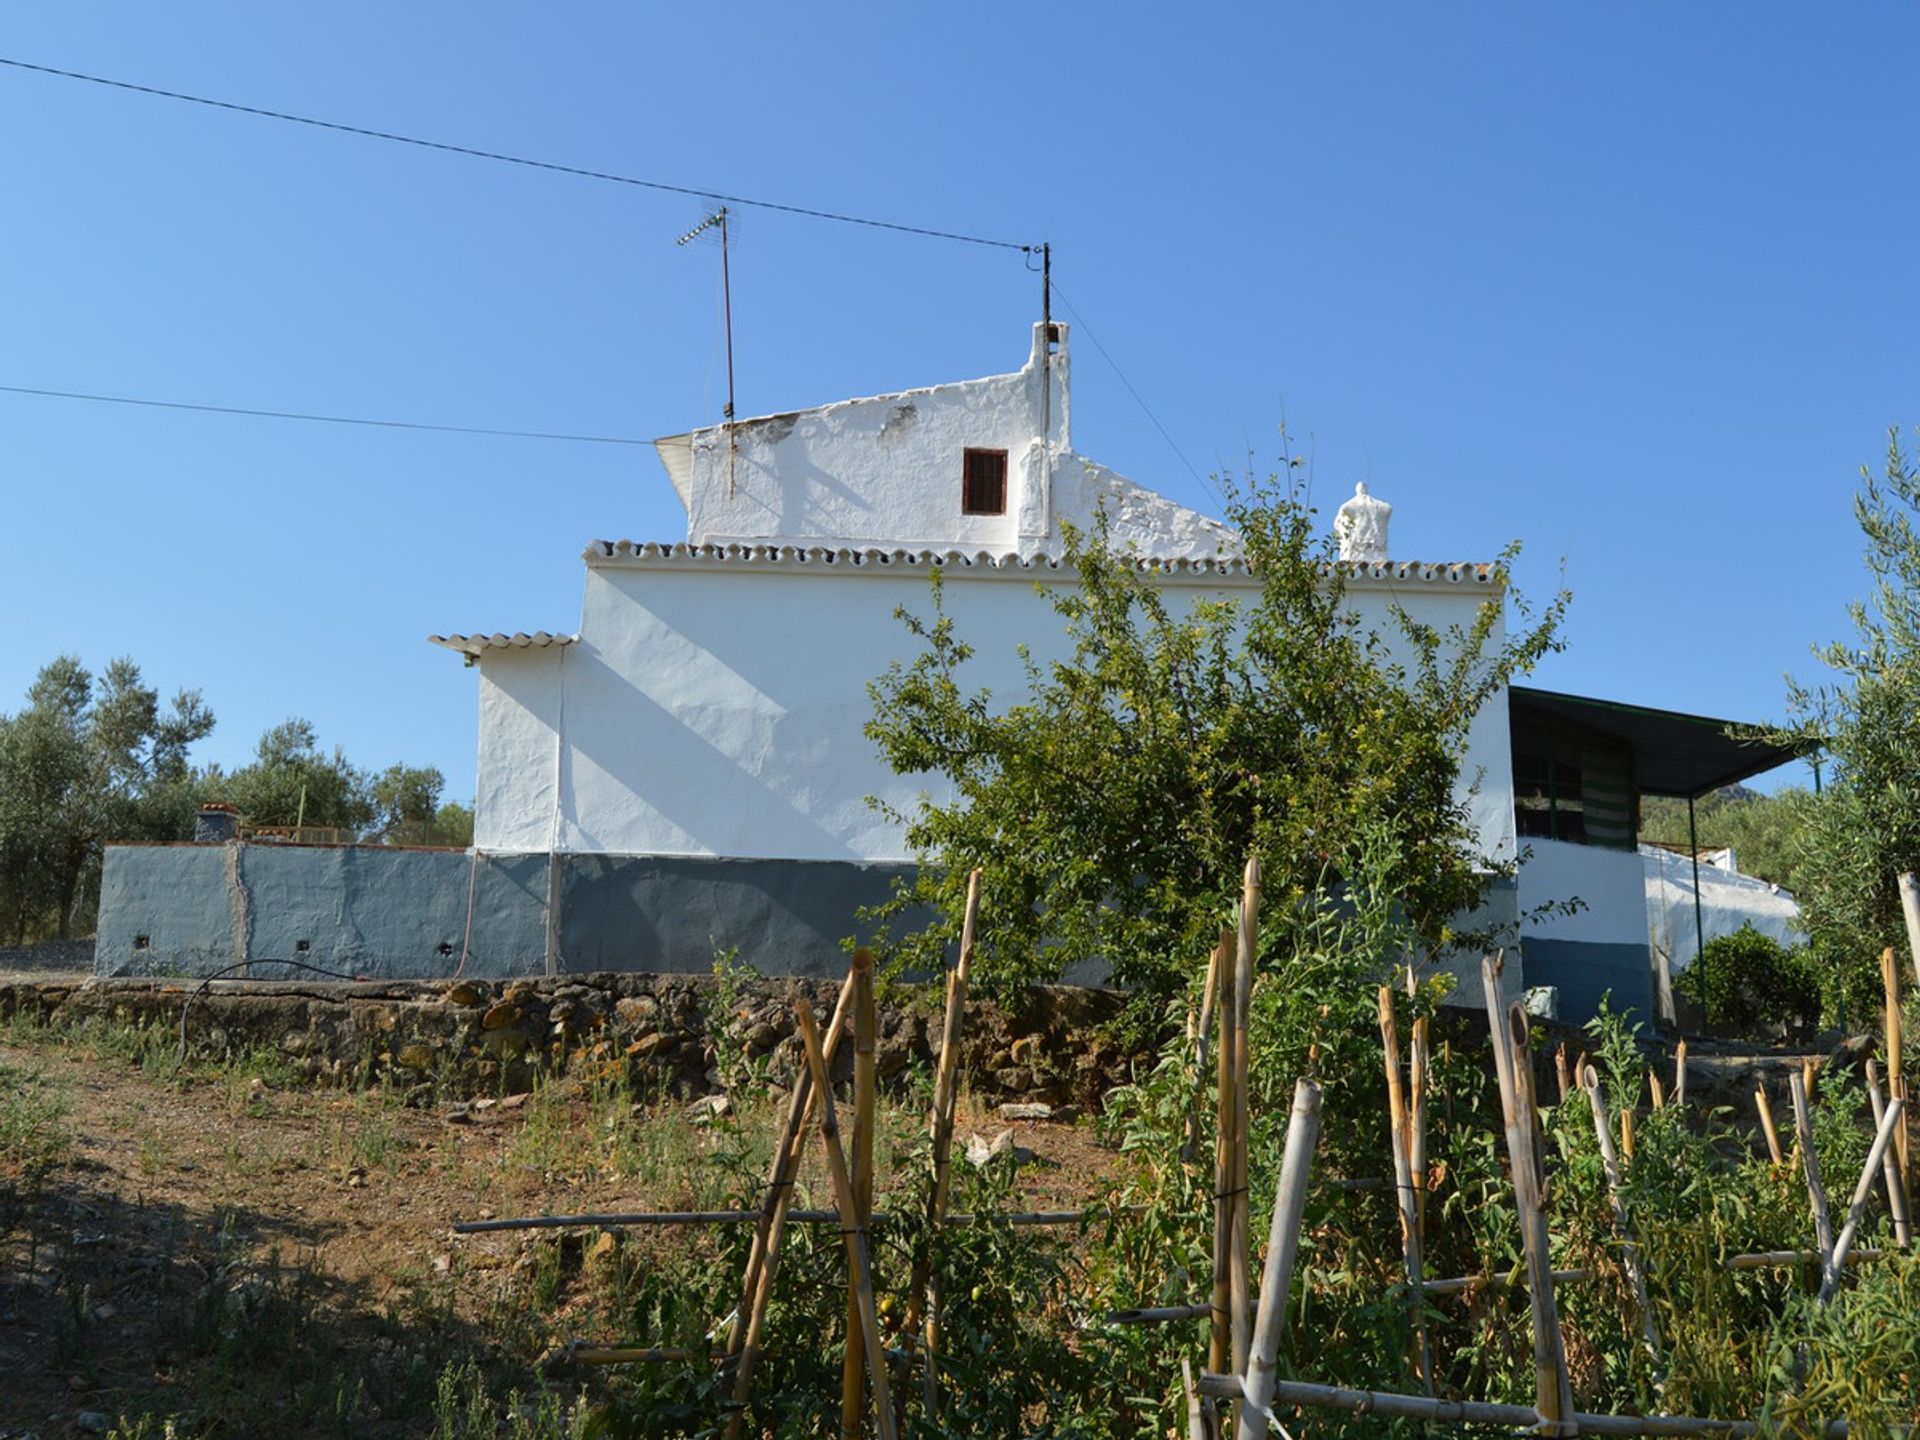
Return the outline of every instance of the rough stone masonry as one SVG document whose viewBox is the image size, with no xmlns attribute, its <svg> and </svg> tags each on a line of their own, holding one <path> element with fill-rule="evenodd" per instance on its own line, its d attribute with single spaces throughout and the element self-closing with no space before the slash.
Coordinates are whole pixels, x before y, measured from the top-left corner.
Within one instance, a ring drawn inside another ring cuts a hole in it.
<svg viewBox="0 0 1920 1440">
<path fill-rule="evenodd" d="M 323 1083 L 380 1081 L 461 1095 L 520 1092 L 577 1053 L 625 1063 L 638 1090 L 687 1097 L 718 1093 L 730 1079 L 786 1085 L 803 1062 L 794 1002 L 803 996 L 824 1020 L 837 998 L 837 983 L 817 980 L 620 973 L 510 980 L 326 983 L 136 979 L 0 983 L 0 1019 L 18 1014 L 47 1025 L 79 1024 L 93 1018 L 178 1031 L 185 1009 L 188 1052 L 202 1058 L 224 1058 L 253 1049 L 277 1051 L 308 1079 Z M 1131 1078 L 1133 1059 L 1105 1034 L 1125 997 L 1105 990 L 1037 986 L 1001 1003 L 976 998 L 969 1002 L 961 1062 L 973 1091 L 984 1098 L 1093 1108 L 1108 1089 Z M 904 986 L 879 1008 L 876 1061 L 881 1081 L 903 1086 L 911 1070 L 935 1059 L 940 1022 L 925 990 Z M 837 1058 L 850 1075 L 853 1051 L 846 1045 Z"/>
</svg>

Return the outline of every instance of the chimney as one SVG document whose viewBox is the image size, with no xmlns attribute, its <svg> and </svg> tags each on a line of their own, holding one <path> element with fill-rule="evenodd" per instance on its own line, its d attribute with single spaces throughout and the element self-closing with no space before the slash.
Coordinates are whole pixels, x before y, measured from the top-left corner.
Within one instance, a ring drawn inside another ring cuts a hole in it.
<svg viewBox="0 0 1920 1440">
<path fill-rule="evenodd" d="M 223 844 L 236 839 L 239 814 L 234 806 L 225 802 L 210 802 L 201 806 L 196 815 L 193 839 L 195 843 Z"/>
</svg>

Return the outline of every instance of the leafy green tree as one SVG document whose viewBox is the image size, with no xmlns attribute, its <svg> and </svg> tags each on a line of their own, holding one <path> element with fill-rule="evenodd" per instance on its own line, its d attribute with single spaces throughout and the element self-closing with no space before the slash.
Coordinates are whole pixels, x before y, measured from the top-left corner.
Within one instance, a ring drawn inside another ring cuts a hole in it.
<svg viewBox="0 0 1920 1440">
<path fill-rule="evenodd" d="M 472 846 L 474 834 L 474 815 L 471 808 L 458 802 L 446 802 L 439 807 L 428 823 L 420 843 L 463 848 Z"/>
<path fill-rule="evenodd" d="M 1866 541 L 1865 560 L 1872 583 L 1869 597 L 1848 607 L 1857 637 L 1815 649 L 1816 657 L 1836 674 L 1831 683 L 1813 688 L 1790 681 L 1789 702 L 1800 715 L 1799 736 L 1823 742 L 1832 762 L 1824 793 L 1809 805 L 1796 893 L 1812 945 L 1839 997 L 1855 1015 L 1872 1012 L 1879 999 L 1877 955 L 1885 945 L 1906 945 L 1897 889 L 1898 873 L 1920 869 L 1920 531 L 1920 471 L 1903 450 L 1897 428 L 1889 433 L 1886 460 L 1879 476 L 1864 467 L 1854 512 Z"/>
<path fill-rule="evenodd" d="M 210 769 L 201 787 L 210 796 L 234 803 L 247 824 L 262 826 L 292 826 L 299 823 L 356 833 L 373 820 L 376 812 L 369 776 L 352 764 L 339 746 L 329 755 L 320 750 L 315 729 L 309 721 L 295 717 L 268 729 L 257 742 L 255 762 L 230 773 Z"/>
<path fill-rule="evenodd" d="M 88 929 L 97 899 L 101 850 L 105 841 L 179 839 L 191 831 L 194 796 L 188 749 L 213 729 L 214 718 L 197 691 L 182 690 L 164 710 L 156 690 L 143 682 L 138 666 L 124 657 L 111 662 L 97 680 L 75 656 L 60 656 L 42 669 L 29 690 L 25 708 L 0 720 L 0 931 L 18 941 Z"/>
<path fill-rule="evenodd" d="M 1065 629 L 1067 659 L 1048 666 L 1027 658 L 1027 695 L 1011 706 L 969 686 L 967 663 L 976 651 L 946 610 L 936 574 L 929 617 L 900 612 L 921 652 L 869 686 L 876 711 L 866 730 L 895 771 L 944 780 L 953 798 L 896 813 L 919 860 L 918 876 L 873 917 L 884 921 L 929 904 L 948 921 L 901 942 L 897 962 L 930 967 L 953 932 L 969 869 L 986 869 L 981 976 L 1005 983 L 1052 978 L 1073 961 L 1101 959 L 1121 981 L 1155 994 L 1180 985 L 1228 915 L 1249 853 L 1263 857 L 1269 917 L 1310 914 L 1352 872 L 1384 822 L 1392 834 L 1390 886 L 1419 942 L 1438 949 L 1454 939 L 1451 926 L 1483 898 L 1489 870 L 1456 789 L 1471 719 L 1518 674 L 1555 646 L 1566 595 L 1510 639 L 1501 627 L 1511 549 L 1498 565 L 1498 586 L 1468 625 L 1441 631 L 1396 611 L 1393 637 L 1363 627 L 1346 599 L 1343 573 L 1300 496 L 1277 479 L 1233 487 L 1226 508 L 1260 588 L 1248 598 L 1204 598 L 1178 613 L 1158 584 L 1158 565 L 1114 546 L 1103 518 L 1090 533 L 1064 532 L 1075 585 L 1042 588 Z"/>
</svg>

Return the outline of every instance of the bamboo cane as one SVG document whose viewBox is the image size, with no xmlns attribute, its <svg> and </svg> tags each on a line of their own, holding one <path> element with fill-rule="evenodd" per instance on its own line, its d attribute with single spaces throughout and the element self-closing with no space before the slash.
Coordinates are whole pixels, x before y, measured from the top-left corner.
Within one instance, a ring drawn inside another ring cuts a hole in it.
<svg viewBox="0 0 1920 1440">
<path fill-rule="evenodd" d="M 1892 1155 L 1888 1154 L 1882 1160 L 1883 1177 L 1897 1244 L 1903 1248 L 1911 1246 L 1911 1227 L 1909 1203 L 1904 1180 Z M 1885 1105 L 1879 1084 L 1875 1062 L 1870 1057 L 1865 1065 L 1866 1085 L 1876 1131 L 1883 1122 Z"/>
<path fill-rule="evenodd" d="M 1223 961 L 1223 947 L 1217 942 L 1210 955 L 1197 1022 L 1192 1037 L 1194 1056 L 1191 1099 L 1186 1120 L 1186 1134 L 1181 1153 L 1182 1164 L 1193 1165 L 1199 1155 L 1200 1113 L 1204 1097 L 1220 967 Z"/>
<path fill-rule="evenodd" d="M 1211 1306 L 1208 1302 L 1182 1306 L 1144 1307 L 1109 1312 L 1100 1318 L 1102 1324 L 1123 1325 L 1173 1323 L 1206 1317 L 1211 1314 Z"/>
<path fill-rule="evenodd" d="M 729 1332 L 728 1355 L 738 1354 L 745 1341 L 748 1320 L 761 1287 L 761 1274 L 776 1228 L 783 1228 L 786 1207 L 791 1199 L 791 1176 L 797 1166 L 813 1101 L 810 1073 L 803 1064 L 794 1080 L 783 1130 L 774 1150 L 738 1305 Z M 829 1062 L 838 1047 L 855 989 L 854 970 L 850 967 L 830 1022 L 827 1041 Z"/>
<path fill-rule="evenodd" d="M 1580 1072 L 1579 1078 L 1590 1104 L 1609 1192 L 1615 1232 L 1622 1245 L 1623 1263 L 1633 1286 L 1641 1321 L 1642 1336 L 1651 1359 L 1657 1384 L 1664 1384 L 1664 1361 L 1648 1295 L 1644 1265 L 1621 1191 L 1621 1173 L 1598 1075 L 1589 1065 Z"/>
<path fill-rule="evenodd" d="M 1343 1410 L 1354 1414 L 1539 1431 L 1551 1423 L 1534 1407 L 1487 1402 L 1455 1401 L 1299 1381 L 1276 1381 L 1273 1404 L 1291 1407 Z M 1769 1433 L 1759 1422 L 1685 1416 L 1602 1415 L 1570 1412 L 1566 1423 L 1587 1434 L 1627 1436 L 1722 1436 L 1737 1440 Z M 1238 1399 L 1245 1393 L 1240 1376 L 1203 1372 L 1196 1386 L 1203 1397 Z M 1849 1440 L 1849 1423 L 1841 1419 L 1827 1422 L 1812 1432 L 1826 1440 Z"/>
<path fill-rule="evenodd" d="M 1889 1102 L 1855 1188 L 1845 1223 L 1827 1258 L 1818 1300 L 1824 1306 L 1837 1290 L 1847 1257 L 1862 1221 L 1867 1201 L 1872 1191 L 1875 1173 L 1880 1167 L 1892 1141 L 1903 1122 L 1904 1104 L 1898 1098 Z"/>
<path fill-rule="evenodd" d="M 1794 1114 L 1795 1130 L 1807 1187 L 1818 1247 L 1823 1256 L 1831 1253 L 1834 1241 L 1827 1199 L 1820 1175 L 1803 1076 L 1797 1072 L 1790 1072 L 1789 1079 Z"/>
<path fill-rule="evenodd" d="M 738 1358 L 730 1390 L 731 1410 L 724 1440 L 738 1440 L 744 1427 L 746 1410 L 778 1265 L 779 1255 L 810 1115 L 819 1097 L 808 1066 L 796 1077 L 785 1132 L 776 1148 L 765 1197 L 756 1224 L 756 1233 L 734 1325 L 730 1327 L 728 1351 Z M 852 1004 L 863 955 L 869 971 L 872 957 L 863 950 L 857 951 L 834 1011 L 826 1054 L 837 1051 L 848 1007 Z"/>
<path fill-rule="evenodd" d="M 1909 944 L 1910 956 L 1916 984 L 1920 984 L 1920 884 L 1913 873 L 1902 873 L 1898 878 L 1898 886 Z"/>
<path fill-rule="evenodd" d="M 882 1440 L 894 1440 L 896 1435 L 884 1348 L 878 1327 L 868 1255 L 867 1237 L 839 1136 L 838 1122 L 819 1035 L 810 1006 L 802 998 L 795 1007 L 819 1099 L 820 1113 L 819 1130 L 838 1206 L 843 1217 L 842 1234 L 848 1259 L 850 1282 L 857 1297 L 868 1370 L 871 1379 L 872 1407 L 876 1431 Z"/>
<path fill-rule="evenodd" d="M 1785 1162 L 1780 1140 L 1768 1097 L 1764 1086 L 1756 1086 L 1754 1094 L 1756 1107 L 1761 1123 L 1763 1134 L 1767 1144 L 1772 1164 L 1776 1166 L 1783 1166 Z"/>
<path fill-rule="evenodd" d="M 1564 1040 L 1557 1047 L 1554 1055 L 1559 1104 L 1564 1105 L 1574 1084 L 1568 1063 Z"/>
<path fill-rule="evenodd" d="M 1233 1213 L 1233 1123 L 1236 1109 L 1232 1090 L 1237 1073 L 1234 1056 L 1234 1032 L 1236 965 L 1223 962 L 1218 971 L 1219 997 L 1216 1009 L 1220 1032 L 1216 1065 L 1217 1074 L 1215 1184 L 1215 1224 L 1213 1253 L 1212 1320 L 1209 1349 L 1209 1370 L 1228 1370 L 1232 1360 L 1231 1337 L 1232 1330 L 1230 1254 Z M 1232 944 L 1231 932 L 1222 931 L 1221 946 Z"/>
<path fill-rule="evenodd" d="M 1189 1440 L 1212 1440 L 1212 1435 L 1200 1395 L 1196 1389 L 1190 1359 L 1182 1357 L 1183 1388 L 1186 1404 Z"/>
<path fill-rule="evenodd" d="M 1888 1059 L 1887 1080 L 1889 1102 L 1906 1100 L 1906 1089 L 1902 1068 L 1902 1028 L 1900 1011 L 1899 978 L 1892 948 L 1888 947 L 1882 954 L 1882 968 L 1885 997 L 1885 1030 Z M 1911 1191 L 1912 1173 L 1904 1121 L 1894 1139 L 1899 1168 Z"/>
<path fill-rule="evenodd" d="M 1801 1072 L 1809 1101 L 1815 1100 L 1816 1095 L 1816 1085 L 1820 1062 L 1815 1057 L 1803 1057 L 1801 1063 Z"/>
<path fill-rule="evenodd" d="M 1684 1107 L 1686 1100 L 1688 1050 L 1686 1040 L 1682 1038 L 1676 1045 L 1674 1059 L 1675 1069 L 1674 1073 L 1673 1102 L 1676 1108 Z"/>
<path fill-rule="evenodd" d="M 854 1005 L 854 1117 L 852 1171 L 856 1224 L 870 1231 L 872 1206 L 876 1072 L 875 1049 L 876 1020 L 871 956 L 862 949 L 854 957 L 855 1000 Z M 859 1299 L 850 1292 L 847 1312 L 848 1340 L 844 1355 L 841 1425 L 842 1440 L 859 1440 L 864 1402 L 864 1340 Z"/>
<path fill-rule="evenodd" d="M 1316 1082 L 1304 1079 L 1297 1081 L 1276 1193 L 1248 1369 L 1244 1370 L 1245 1393 L 1238 1417 L 1238 1440 L 1265 1440 L 1270 1416 L 1267 1406 L 1272 1394 L 1278 1350 L 1286 1324 L 1292 1274 L 1297 1255 L 1312 1159 L 1319 1127 L 1321 1092 Z"/>
<path fill-rule="evenodd" d="M 1382 1036 L 1390 1119 L 1390 1146 L 1396 1181 L 1396 1205 L 1400 1223 L 1404 1266 L 1413 1320 L 1411 1364 L 1414 1375 L 1424 1388 L 1431 1383 L 1422 1286 L 1424 1279 L 1409 1150 L 1409 1127 L 1401 1080 L 1399 1050 L 1392 989 L 1381 984 L 1377 994 L 1379 1027 Z"/>
<path fill-rule="evenodd" d="M 904 1333 L 922 1335 L 926 1362 L 923 1375 L 925 1397 L 930 1414 L 938 1408 L 937 1367 L 942 1283 L 934 1264 L 934 1249 L 940 1229 L 946 1223 L 950 1182 L 951 1148 L 957 1099 L 960 1045 L 973 954 L 976 945 L 983 872 L 977 868 L 969 875 L 959 954 L 949 976 L 933 1105 L 929 1120 L 929 1133 L 933 1154 L 934 1178 L 928 1194 L 927 1229 L 923 1246 L 914 1259 Z"/>
<path fill-rule="evenodd" d="M 1525 1266 L 1523 1260 L 1510 1275 L 1478 1275 L 1429 1280 L 1424 1282 L 1424 1292 L 1430 1296 L 1446 1296 L 1483 1290 L 1499 1291 L 1515 1288 L 1525 1283 L 1519 1277 Z M 1558 1269 L 1551 1272 L 1555 1284 L 1584 1283 L 1594 1279 L 1593 1271 L 1582 1268 Z"/>
<path fill-rule="evenodd" d="M 1230 1302 L 1232 1309 L 1230 1337 L 1235 1373 L 1245 1374 L 1251 1341 L 1252 1307 L 1250 1264 L 1250 1053 L 1249 1034 L 1252 991 L 1258 951 L 1261 863 L 1257 854 L 1249 856 L 1244 867 L 1235 964 L 1235 1019 L 1234 1142 L 1232 1154 L 1232 1226 L 1230 1240 Z"/>
<path fill-rule="evenodd" d="M 1510 1065 L 1514 1089 L 1513 1122 L 1508 1128 L 1509 1155 L 1526 1254 L 1536 1376 L 1536 1408 L 1542 1417 L 1538 1432 L 1545 1435 L 1575 1435 L 1574 1406 L 1552 1287 L 1549 1235 L 1544 1206 L 1545 1189 L 1535 1117 L 1528 1019 L 1523 1005 L 1516 1001 L 1507 1008 L 1505 1030 L 1496 1038 L 1510 1047 Z"/>
<path fill-rule="evenodd" d="M 1510 1058 L 1502 1037 L 1504 1033 L 1504 1007 L 1500 996 L 1499 977 L 1503 969 L 1504 949 L 1483 957 L 1482 966 L 1483 991 L 1490 1029 L 1489 1035 L 1495 1066 L 1497 1085 L 1504 1120 L 1510 1127 L 1514 1116 L 1513 1084 L 1510 1068 Z"/>
<path fill-rule="evenodd" d="M 1650 1070 L 1647 1073 L 1652 1109 L 1656 1111 L 1666 1108 L 1666 1095 L 1664 1085 L 1656 1071 Z"/>
<path fill-rule="evenodd" d="M 1629 1108 L 1621 1111 L 1621 1153 L 1623 1162 L 1632 1160 L 1635 1150 L 1634 1111 Z"/>
<path fill-rule="evenodd" d="M 1410 1110 L 1409 1154 L 1416 1205 L 1415 1232 L 1424 1253 L 1424 1226 L 1428 1196 L 1428 1141 L 1426 1119 L 1427 1097 L 1430 1081 L 1430 1017 L 1422 1016 L 1413 1024 L 1411 1041 Z"/>
</svg>

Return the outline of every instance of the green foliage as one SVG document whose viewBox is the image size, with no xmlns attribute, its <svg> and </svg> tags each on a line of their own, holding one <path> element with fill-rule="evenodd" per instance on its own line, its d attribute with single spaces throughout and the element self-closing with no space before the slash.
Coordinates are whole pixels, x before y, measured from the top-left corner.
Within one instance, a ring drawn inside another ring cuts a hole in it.
<svg viewBox="0 0 1920 1440">
<path fill-rule="evenodd" d="M 1920 869 L 1920 668 L 1920 473 L 1894 430 L 1881 474 L 1863 468 L 1854 510 L 1865 540 L 1871 594 L 1849 607 L 1855 638 L 1816 649 L 1816 658 L 1837 676 L 1830 684 L 1814 687 L 1791 683 L 1790 700 L 1800 719 L 1796 735 L 1823 742 L 1831 761 L 1824 793 L 1809 804 L 1796 892 L 1815 954 L 1832 971 L 1835 996 L 1855 1019 L 1878 1007 L 1878 956 L 1884 946 L 1905 944 L 1896 881 L 1900 872 Z"/>
<path fill-rule="evenodd" d="M 1818 1027 L 1822 999 L 1817 971 L 1802 949 L 1791 949 L 1756 930 L 1749 921 L 1736 932 L 1711 939 L 1674 983 L 1676 992 L 1703 1005 L 1710 1024 L 1722 1029 L 1749 1035 L 1765 1024 L 1781 1024 L 1794 1033 Z"/>
<path fill-rule="evenodd" d="M 131 659 L 114 659 L 97 679 L 73 656 L 61 656 L 44 667 L 29 690 L 25 708 L 0 718 L 0 935 L 15 942 L 87 932 L 97 895 L 101 846 L 107 840 L 175 839 L 190 826 L 194 803 L 187 749 L 212 730 L 214 718 L 197 691 L 181 690 L 166 709 Z"/>
<path fill-rule="evenodd" d="M 1161 566 L 1113 545 L 1104 515 L 1087 535 L 1063 526 L 1073 584 L 1041 588 L 1064 626 L 1066 659 L 1045 665 L 1027 655 L 1027 696 L 1009 706 L 968 684 L 975 641 L 962 636 L 935 575 L 931 617 L 900 613 L 921 652 L 869 686 L 876 711 L 866 730 L 895 771 L 938 779 L 945 800 L 924 799 L 911 814 L 894 813 L 920 862 L 917 878 L 873 917 L 887 920 L 928 905 L 946 919 L 901 943 L 895 961 L 931 970 L 955 936 L 969 870 L 987 871 L 977 972 L 987 984 L 1050 979 L 1075 960 L 1101 959 L 1119 980 L 1162 996 L 1177 991 L 1231 909 L 1246 856 L 1260 854 L 1277 917 L 1348 877 L 1375 823 L 1385 821 L 1397 844 L 1391 884 L 1413 935 L 1434 949 L 1453 939 L 1449 926 L 1479 901 L 1489 872 L 1455 788 L 1471 719 L 1515 676 L 1555 646 L 1566 595 L 1512 639 L 1501 628 L 1508 566 L 1470 624 L 1443 632 L 1396 611 L 1391 636 L 1366 627 L 1347 602 L 1344 574 L 1297 493 L 1272 480 L 1230 490 L 1226 509 L 1260 587 L 1249 595 L 1202 598 L 1180 611 L 1160 586 Z"/>
<path fill-rule="evenodd" d="M 372 821 L 376 813 L 370 778 L 351 763 L 339 746 L 329 756 L 320 749 L 315 729 L 309 721 L 295 717 L 270 728 L 259 738 L 254 762 L 228 774 L 214 767 L 204 778 L 203 788 L 211 795 L 236 805 L 246 823 L 265 826 L 317 826 L 355 832 Z"/>
</svg>

